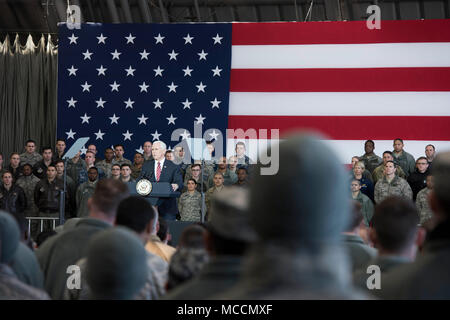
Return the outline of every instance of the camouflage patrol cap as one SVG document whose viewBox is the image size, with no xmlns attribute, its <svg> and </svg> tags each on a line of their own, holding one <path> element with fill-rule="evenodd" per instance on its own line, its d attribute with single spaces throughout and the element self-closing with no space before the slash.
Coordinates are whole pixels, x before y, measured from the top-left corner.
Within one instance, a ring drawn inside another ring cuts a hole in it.
<svg viewBox="0 0 450 320">
<path fill-rule="evenodd" d="M 235 187 L 225 187 L 221 192 L 214 195 L 211 204 L 211 209 L 208 226 L 211 229 L 219 235 L 223 237 L 235 240 L 247 242 L 252 242 L 256 240 L 256 234 L 253 228 L 250 224 L 248 212 L 249 195 L 246 189 Z"/>
<path fill-rule="evenodd" d="M 274 175 L 260 175 L 261 164 L 255 167 L 250 199 L 250 217 L 257 233 L 263 241 L 275 241 L 294 248 L 338 242 L 341 232 L 346 224 L 349 210 L 346 174 L 342 163 L 333 150 L 324 142 L 322 137 L 309 133 L 301 133 L 286 139 L 271 148 L 270 155 L 279 154 L 279 171 Z"/>
<path fill-rule="evenodd" d="M 0 263 L 8 263 L 13 258 L 16 251 L 19 245 L 20 237 L 20 233 L 18 225 L 14 217 L 10 213 L 0 210 Z"/>
</svg>

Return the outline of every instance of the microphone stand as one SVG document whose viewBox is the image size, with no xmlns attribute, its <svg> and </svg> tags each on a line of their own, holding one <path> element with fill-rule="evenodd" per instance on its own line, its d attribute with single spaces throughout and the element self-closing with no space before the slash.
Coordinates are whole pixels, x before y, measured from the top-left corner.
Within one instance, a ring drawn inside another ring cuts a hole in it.
<svg viewBox="0 0 450 320">
<path fill-rule="evenodd" d="M 204 169 L 205 161 L 203 157 L 202 156 L 201 163 L 201 177 L 200 175 L 201 181 L 201 222 L 204 223 L 205 221 L 206 210 L 204 188 L 203 190 L 204 173 Z"/>
</svg>

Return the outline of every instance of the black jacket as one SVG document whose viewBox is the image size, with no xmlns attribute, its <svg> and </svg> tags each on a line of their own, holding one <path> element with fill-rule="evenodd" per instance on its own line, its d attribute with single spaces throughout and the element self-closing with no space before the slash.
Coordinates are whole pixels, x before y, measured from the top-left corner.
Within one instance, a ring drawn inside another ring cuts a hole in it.
<svg viewBox="0 0 450 320">
<path fill-rule="evenodd" d="M 26 208 L 27 204 L 26 197 L 24 191 L 20 186 L 14 185 L 11 187 L 9 191 L 2 184 L 0 187 L 0 209 L 4 210 L 14 215 L 19 214 L 23 214 L 23 212 Z"/>
<path fill-rule="evenodd" d="M 416 168 L 415 172 L 410 174 L 407 180 L 413 192 L 413 200 L 415 201 L 417 195 L 419 191 L 426 187 L 426 179 L 429 174 L 430 174 L 428 170 L 423 173 L 418 172 Z"/>
<path fill-rule="evenodd" d="M 46 211 L 55 212 L 59 211 L 59 205 L 60 193 L 63 188 L 63 184 L 61 180 L 55 179 L 51 184 L 48 179 L 44 179 L 37 183 L 34 192 L 34 198 L 36 206 L 39 208 L 39 211 L 44 212 Z"/>
</svg>

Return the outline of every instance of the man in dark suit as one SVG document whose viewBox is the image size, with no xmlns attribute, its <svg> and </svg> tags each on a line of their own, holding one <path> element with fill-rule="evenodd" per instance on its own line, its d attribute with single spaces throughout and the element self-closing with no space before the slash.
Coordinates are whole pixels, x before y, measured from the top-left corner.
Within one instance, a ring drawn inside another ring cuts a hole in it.
<svg viewBox="0 0 450 320">
<path fill-rule="evenodd" d="M 138 180 L 143 179 L 147 179 L 151 182 L 167 182 L 171 183 L 173 191 L 181 191 L 183 184 L 182 175 L 179 166 L 175 165 L 172 161 L 165 159 L 166 146 L 164 142 L 160 141 L 155 141 L 152 146 L 152 152 L 153 160 L 147 161 L 143 163 L 141 174 Z M 161 217 L 167 220 L 175 220 L 178 212 L 176 201 L 176 198 L 164 198 L 162 202 L 158 206 L 158 211 Z"/>
</svg>

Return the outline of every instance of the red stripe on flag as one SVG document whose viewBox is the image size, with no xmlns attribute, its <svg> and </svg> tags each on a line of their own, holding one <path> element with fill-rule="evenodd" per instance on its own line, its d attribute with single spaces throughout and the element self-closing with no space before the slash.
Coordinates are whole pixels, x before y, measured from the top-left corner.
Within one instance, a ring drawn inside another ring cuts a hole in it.
<svg viewBox="0 0 450 320">
<path fill-rule="evenodd" d="M 450 68 L 367 68 L 345 69 L 231 69 L 230 91 L 235 92 L 358 92 L 381 91 L 450 91 Z"/>
<path fill-rule="evenodd" d="M 330 22 L 286 22 L 264 23 L 232 23 L 232 45 L 269 45 L 292 44 L 345 44 L 368 43 L 387 43 L 410 42 L 450 42 L 450 19 L 434 19 L 432 20 L 390 21 L 384 20 L 381 21 L 381 29 L 377 29 L 369 30 L 366 25 L 366 21 Z"/>
<path fill-rule="evenodd" d="M 233 129 L 241 129 L 245 130 L 250 129 L 280 129 L 280 138 L 294 130 L 305 129 L 319 131 L 328 136 L 329 138 L 339 140 L 364 140 L 368 139 L 379 140 L 388 140 L 399 138 L 410 140 L 439 140 L 446 141 L 450 140 L 450 117 L 404 117 L 354 116 L 241 116 L 229 116 L 228 123 L 228 128 Z M 270 138 L 270 131 L 268 133 Z"/>
</svg>

